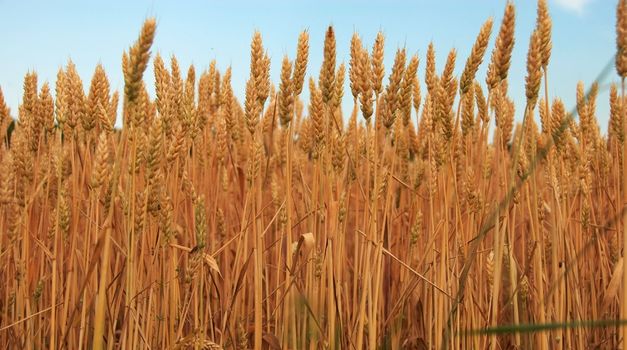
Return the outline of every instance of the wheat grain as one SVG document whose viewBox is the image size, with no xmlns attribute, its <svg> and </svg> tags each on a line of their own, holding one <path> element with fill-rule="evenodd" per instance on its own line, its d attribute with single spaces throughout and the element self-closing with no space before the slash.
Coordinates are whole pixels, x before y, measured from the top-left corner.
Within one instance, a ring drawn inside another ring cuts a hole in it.
<svg viewBox="0 0 627 350">
<path fill-rule="evenodd" d="M 460 79 L 460 90 L 461 94 L 465 94 L 469 89 L 473 82 L 477 71 L 483 59 L 491 33 L 493 23 L 492 19 L 490 19 L 484 23 L 472 48 L 472 50 L 468 58 Z"/>
<path fill-rule="evenodd" d="M 371 55 L 372 59 L 371 63 L 372 65 L 372 83 L 373 89 L 376 95 L 380 94 L 383 88 L 382 84 L 385 72 L 383 71 L 385 70 L 383 61 L 384 51 L 384 45 L 385 39 L 382 32 L 379 31 L 374 42 Z"/>
<path fill-rule="evenodd" d="M 491 61 L 488 67 L 486 82 L 490 90 L 494 89 L 499 82 L 506 80 L 511 62 L 512 51 L 515 43 L 514 35 L 515 19 L 515 9 L 513 3 L 508 0 L 505 10 L 498 35 L 496 39 L 495 47 L 492 53 Z"/>
<path fill-rule="evenodd" d="M 627 75 L 627 1 L 623 0 L 619 0 L 617 5 L 616 16 L 616 50 L 617 52 L 615 62 L 616 69 L 620 78 L 625 78 Z"/>
<path fill-rule="evenodd" d="M 292 79 L 293 91 L 294 95 L 297 96 L 301 93 L 304 84 L 306 69 L 308 63 L 309 47 L 309 33 L 305 30 L 299 35 L 296 58 L 294 63 L 294 67 Z"/>
</svg>

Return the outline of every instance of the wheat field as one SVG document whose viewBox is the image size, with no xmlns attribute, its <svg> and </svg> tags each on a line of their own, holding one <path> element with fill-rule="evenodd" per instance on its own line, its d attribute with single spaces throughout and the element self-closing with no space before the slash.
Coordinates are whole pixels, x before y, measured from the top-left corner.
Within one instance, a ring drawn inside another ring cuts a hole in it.
<svg viewBox="0 0 627 350">
<path fill-rule="evenodd" d="M 403 48 L 386 48 L 384 35 L 363 39 L 353 34 L 348 64 L 337 62 L 335 31 L 329 26 L 324 37 L 322 67 L 309 66 L 309 32 L 300 33 L 295 56 L 282 58 L 280 81 L 270 81 L 270 59 L 259 31 L 252 34 L 249 76 L 241 102 L 231 86 L 231 68 L 220 71 L 214 61 L 205 72 L 180 67 L 175 56 L 164 58 L 150 52 L 158 27 L 155 19 L 147 18 L 135 43 L 122 56 L 124 91 L 113 91 L 102 65 L 97 66 L 86 89 L 72 61 L 59 70 L 54 85 L 39 82 L 35 72 L 26 73 L 20 109 L 11 112 L 0 94 L 0 349 L 626 349 L 627 275 L 623 260 L 627 236 L 627 192 L 625 86 L 627 71 L 627 0 L 617 1 L 615 76 L 608 101 L 597 101 L 598 83 L 582 82 L 563 94 L 577 93 L 573 112 L 556 96 L 549 96 L 552 21 L 545 0 L 539 0 L 533 33 L 514 33 L 516 14 L 513 2 L 506 3 L 501 24 L 486 20 L 464 62 L 453 48 L 437 69 L 433 42 L 424 57 L 412 56 Z M 515 105 L 508 91 L 508 74 L 514 44 L 528 45 L 524 105 Z M 610 105 L 609 126 L 598 125 L 596 105 Z M 383 67 L 384 50 L 397 50 L 392 67 Z M 154 74 L 154 98 L 143 80 L 147 74 Z M 353 110 L 343 111 L 342 101 L 353 99 Z M 476 75 L 481 64 L 487 64 L 486 77 Z M 456 65 L 464 68 L 459 76 L 454 75 Z"/>
</svg>

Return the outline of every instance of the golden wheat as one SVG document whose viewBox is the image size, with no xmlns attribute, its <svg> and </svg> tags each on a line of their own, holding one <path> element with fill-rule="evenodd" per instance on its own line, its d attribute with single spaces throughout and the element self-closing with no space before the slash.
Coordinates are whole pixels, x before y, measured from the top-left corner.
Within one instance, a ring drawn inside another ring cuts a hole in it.
<svg viewBox="0 0 627 350">
<path fill-rule="evenodd" d="M 385 36 L 378 31 L 369 52 L 358 33 L 352 33 L 348 66 L 341 62 L 333 26 L 326 29 L 319 76 L 309 65 L 309 31 L 300 32 L 294 57 L 283 56 L 277 87 L 270 81 L 270 54 L 264 50 L 261 32 L 252 33 L 249 74 L 241 102 L 233 88 L 231 66 L 221 71 L 215 60 L 203 71 L 191 66 L 183 71 L 174 55 L 168 65 L 158 53 L 152 61 L 156 95 L 152 99 L 143 80 L 157 30 L 155 19 L 146 20 L 135 43 L 121 56 L 125 87 L 118 96 L 101 65 L 96 66 L 87 92 L 73 62 L 59 69 L 54 85 L 39 82 L 35 71 L 25 74 L 22 101 L 16 115 L 11 114 L 0 89 L 0 279 L 0 348 L 317 349 L 350 349 L 621 348 L 624 326 L 612 321 L 609 326 L 585 327 L 598 321 L 625 319 L 627 312 L 627 275 L 622 256 L 627 238 L 625 155 L 627 151 L 624 92 L 627 1 L 619 0 L 617 11 L 616 69 L 622 85 L 610 85 L 608 137 L 603 136 L 596 116 L 598 83 L 577 84 L 576 95 L 578 120 L 572 119 L 560 97 L 548 97 L 548 69 L 552 46 L 552 23 L 546 0 L 539 0 L 535 27 L 529 42 L 524 106 L 515 106 L 508 78 L 514 43 L 515 6 L 507 2 L 483 85 L 477 76 L 492 30 L 492 18 L 484 22 L 458 79 L 454 72 L 459 52 L 452 48 L 439 71 L 436 66 L 435 44 L 428 44 L 423 71 L 418 57 L 398 48 L 386 81 L 384 64 Z M 346 74 L 354 107 L 345 119 L 342 112 Z M 115 128 L 120 98 L 123 128 Z M 525 113 L 521 124 L 514 119 L 516 107 Z M 308 109 L 300 96 L 308 89 Z"/>
</svg>

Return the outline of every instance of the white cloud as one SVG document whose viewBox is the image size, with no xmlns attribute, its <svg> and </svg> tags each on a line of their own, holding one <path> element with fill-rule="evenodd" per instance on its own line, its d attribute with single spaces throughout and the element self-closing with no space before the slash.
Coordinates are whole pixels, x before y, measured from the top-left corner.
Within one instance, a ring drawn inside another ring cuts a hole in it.
<svg viewBox="0 0 627 350">
<path fill-rule="evenodd" d="M 555 0 L 555 3 L 561 7 L 567 10 L 575 12 L 580 15 L 583 14 L 585 6 L 588 4 L 593 0 Z"/>
</svg>

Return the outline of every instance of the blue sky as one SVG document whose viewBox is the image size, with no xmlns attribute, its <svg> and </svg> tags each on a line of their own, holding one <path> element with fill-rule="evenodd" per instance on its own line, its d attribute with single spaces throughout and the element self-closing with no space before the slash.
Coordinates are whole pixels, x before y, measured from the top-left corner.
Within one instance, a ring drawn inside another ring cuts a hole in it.
<svg viewBox="0 0 627 350">
<path fill-rule="evenodd" d="M 491 16 L 495 21 L 491 43 L 478 76 L 480 82 L 484 81 L 486 67 L 505 4 L 505 0 L 373 1 L 265 1 L 261 2 L 209 1 L 116 1 L 98 2 L 68 1 L 0 1 L 0 31 L 3 35 L 1 47 L 0 86 L 15 117 L 20 100 L 23 76 L 31 69 L 38 72 L 40 84 L 47 80 L 53 87 L 57 70 L 71 58 L 76 65 L 87 89 L 96 64 L 103 63 L 114 89 L 122 90 L 121 54 L 135 41 L 144 18 L 151 16 L 157 17 L 158 25 L 153 50 L 166 58 L 175 53 L 183 70 L 193 63 L 198 71 L 208 67 L 211 60 L 216 59 L 220 70 L 232 65 L 234 90 L 242 97 L 249 66 L 249 44 L 254 29 L 260 30 L 272 61 L 271 72 L 273 81 L 278 85 L 281 61 L 284 54 L 294 57 L 299 32 L 307 28 L 310 33 L 310 64 L 308 72 L 317 76 L 322 58 L 322 43 L 326 26 L 332 24 L 337 34 L 338 62 L 348 62 L 350 37 L 357 30 L 366 45 L 371 46 L 377 31 L 382 30 L 386 37 L 385 65 L 390 68 L 396 47 L 405 46 L 410 54 L 417 53 L 421 61 L 419 73 L 423 80 L 426 49 L 430 41 L 435 42 L 438 72 L 442 69 L 448 51 L 454 47 L 458 52 L 457 71 L 461 70 L 482 23 Z M 577 81 L 582 80 L 588 86 L 611 58 L 615 50 L 614 26 L 616 0 L 549 0 L 549 7 L 553 20 L 553 51 L 549 68 L 549 96 L 561 96 L 568 106 L 573 106 Z M 535 0 L 517 0 L 516 42 L 510 73 L 510 93 L 515 100 L 519 119 L 524 107 L 524 85 L 526 53 L 530 34 L 535 23 Z M 599 96 L 597 115 L 605 134 L 608 118 L 607 87 Z M 352 104 L 346 87 L 345 112 L 349 111 Z M 145 78 L 150 86 L 153 81 L 151 64 Z M 613 70 L 608 81 L 618 81 Z"/>
</svg>

